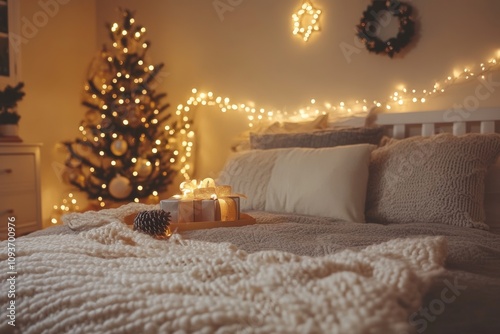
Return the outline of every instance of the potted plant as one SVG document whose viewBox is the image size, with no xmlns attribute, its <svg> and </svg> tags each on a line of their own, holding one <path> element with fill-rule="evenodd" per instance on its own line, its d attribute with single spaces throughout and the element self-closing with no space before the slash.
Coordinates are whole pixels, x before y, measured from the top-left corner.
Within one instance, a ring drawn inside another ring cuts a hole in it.
<svg viewBox="0 0 500 334">
<path fill-rule="evenodd" d="M 18 136 L 18 123 L 21 116 L 17 112 L 17 105 L 19 101 L 21 101 L 25 94 L 22 90 L 24 87 L 24 83 L 20 82 L 14 87 L 7 85 L 4 90 L 0 90 L 0 136 Z"/>
</svg>

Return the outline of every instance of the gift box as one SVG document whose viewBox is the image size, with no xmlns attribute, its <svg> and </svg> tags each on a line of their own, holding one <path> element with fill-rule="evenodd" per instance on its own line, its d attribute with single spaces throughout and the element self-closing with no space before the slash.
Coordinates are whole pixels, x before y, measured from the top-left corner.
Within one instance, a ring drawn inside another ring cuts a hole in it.
<svg viewBox="0 0 500 334">
<path fill-rule="evenodd" d="M 180 188 L 182 195 L 176 195 L 168 199 L 160 201 L 160 207 L 165 211 L 170 212 L 172 223 L 201 222 L 232 221 L 240 220 L 240 197 L 245 195 L 237 194 L 232 194 L 230 186 L 226 185 L 216 186 L 214 180 L 210 178 L 206 178 L 201 181 L 192 180 L 181 183 Z"/>
<path fill-rule="evenodd" d="M 160 205 L 161 209 L 170 213 L 172 223 L 200 222 L 207 221 L 235 221 L 240 219 L 240 201 L 238 196 L 232 196 L 222 197 L 214 199 L 182 198 L 174 197 L 160 201 Z"/>
</svg>

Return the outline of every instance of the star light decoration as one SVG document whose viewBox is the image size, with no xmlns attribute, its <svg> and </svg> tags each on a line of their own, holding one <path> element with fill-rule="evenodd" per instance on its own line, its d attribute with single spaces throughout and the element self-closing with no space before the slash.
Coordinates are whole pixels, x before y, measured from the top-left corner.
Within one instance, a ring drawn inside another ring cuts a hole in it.
<svg viewBox="0 0 500 334">
<path fill-rule="evenodd" d="M 293 32 L 294 35 L 298 35 L 300 37 L 306 42 L 309 38 L 312 33 L 320 30 L 318 22 L 321 14 L 321 10 L 314 7 L 310 1 L 306 0 L 302 4 L 300 8 L 297 12 L 292 15 L 293 23 L 294 27 Z"/>
</svg>

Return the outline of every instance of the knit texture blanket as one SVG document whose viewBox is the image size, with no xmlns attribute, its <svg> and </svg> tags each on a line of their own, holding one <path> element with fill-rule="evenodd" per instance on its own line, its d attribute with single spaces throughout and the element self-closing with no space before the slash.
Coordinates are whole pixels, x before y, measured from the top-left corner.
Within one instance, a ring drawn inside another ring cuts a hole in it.
<svg viewBox="0 0 500 334">
<path fill-rule="evenodd" d="M 90 228 L 78 234 L 50 235 L 17 239 L 16 244 L 16 328 L 2 320 L 0 332 L 43 333 L 171 333 L 175 332 L 210 333 L 409 333 L 408 316 L 418 308 L 432 278 L 440 273 L 446 256 L 447 245 L 443 237 L 396 239 L 355 251 L 347 249 L 333 254 L 317 257 L 301 256 L 279 251 L 246 252 L 229 243 L 215 243 L 184 239 L 175 233 L 169 240 L 157 240 L 132 230 L 120 221 L 126 209 L 97 213 L 72 215 L 70 221 L 81 227 L 91 224 Z M 7 291 L 7 274 L 1 273 L 1 290 Z M 8 302 L 6 292 L 0 295 L 3 314 Z M 6 267 L 7 256 L 3 252 L 0 257 Z"/>
</svg>

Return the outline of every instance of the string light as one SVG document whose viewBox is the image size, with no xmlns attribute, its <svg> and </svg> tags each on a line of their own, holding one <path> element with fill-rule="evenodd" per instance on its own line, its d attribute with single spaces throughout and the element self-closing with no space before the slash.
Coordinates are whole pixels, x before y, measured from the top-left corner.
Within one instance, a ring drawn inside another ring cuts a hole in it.
<svg viewBox="0 0 500 334">
<path fill-rule="evenodd" d="M 365 116 L 374 107 L 383 107 L 387 110 L 399 110 L 407 104 L 427 103 L 432 98 L 445 93 L 451 86 L 467 82 L 476 77 L 484 78 L 486 74 L 500 69 L 500 50 L 496 56 L 474 67 L 468 67 L 447 76 L 442 80 L 434 82 L 431 89 L 416 90 L 401 85 L 385 100 L 375 100 L 359 99 L 352 103 L 342 101 L 338 103 L 325 102 L 322 106 L 316 99 L 311 99 L 309 105 L 292 112 L 272 109 L 256 108 L 253 103 L 249 104 L 241 103 L 233 103 L 230 98 L 216 95 L 210 91 L 206 93 L 200 92 L 197 88 L 193 88 L 186 102 L 178 105 L 175 113 L 180 119 L 184 125 L 179 134 L 178 140 L 182 143 L 180 152 L 175 150 L 174 154 L 183 165 L 180 170 L 185 179 L 191 179 L 191 151 L 193 150 L 196 133 L 189 127 L 194 117 L 192 108 L 201 105 L 214 107 L 223 113 L 229 111 L 246 113 L 249 128 L 253 128 L 258 122 L 293 121 L 310 120 L 320 115 L 329 114 L 330 119 L 339 119 L 344 117 Z M 169 126 L 165 126 L 165 131 L 172 131 Z"/>
<path fill-rule="evenodd" d="M 305 41 L 307 41 L 313 32 L 319 31 L 319 25 L 318 21 L 322 11 L 314 7 L 310 1 L 306 0 L 302 4 L 298 11 L 292 15 L 293 23 L 293 34 L 298 35 Z"/>
</svg>

